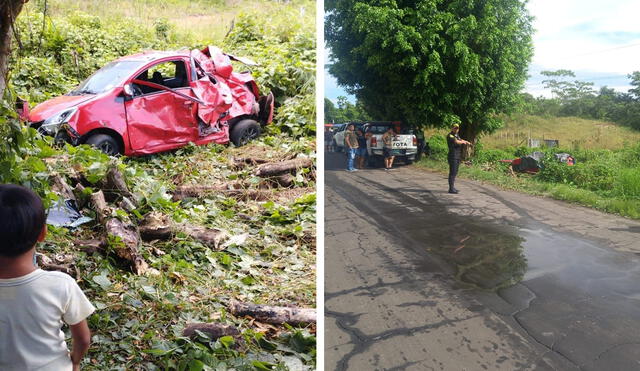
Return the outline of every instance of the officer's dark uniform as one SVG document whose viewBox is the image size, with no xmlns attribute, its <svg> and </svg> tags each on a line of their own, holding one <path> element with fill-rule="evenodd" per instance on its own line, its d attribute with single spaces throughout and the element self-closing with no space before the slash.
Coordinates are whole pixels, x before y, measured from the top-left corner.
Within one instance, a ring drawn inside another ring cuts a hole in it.
<svg viewBox="0 0 640 371">
<path fill-rule="evenodd" d="M 462 144 L 456 144 L 455 140 L 461 140 L 458 134 L 451 131 L 447 136 L 447 141 L 449 150 L 448 154 L 449 172 L 448 183 L 449 181 L 449 193 L 458 193 L 454 186 L 456 176 L 458 172 L 459 165 L 461 160 L 461 154 Z"/>
</svg>

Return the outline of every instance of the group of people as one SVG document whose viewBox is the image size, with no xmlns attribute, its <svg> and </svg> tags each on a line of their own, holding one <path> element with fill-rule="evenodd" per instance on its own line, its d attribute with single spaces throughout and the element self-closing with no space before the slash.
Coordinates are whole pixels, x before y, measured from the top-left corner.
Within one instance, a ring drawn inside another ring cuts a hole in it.
<svg viewBox="0 0 640 371">
<path fill-rule="evenodd" d="M 365 162 L 368 156 L 367 143 L 372 134 L 370 132 L 364 133 L 361 128 L 355 129 L 355 124 L 349 124 L 345 133 L 345 147 L 347 151 L 347 171 L 352 172 L 365 167 Z M 387 171 L 392 169 L 393 163 L 395 157 L 392 151 L 392 144 L 393 138 L 396 134 L 392 126 L 382 135 L 384 164 Z"/>
<path fill-rule="evenodd" d="M 347 152 L 347 171 L 352 172 L 357 171 L 364 168 L 367 157 L 367 142 L 371 135 L 370 133 L 364 133 L 361 128 L 355 129 L 355 124 L 348 124 L 345 134 L 345 145 Z M 448 193 L 455 194 L 460 193 L 455 187 L 455 179 L 457 175 L 462 156 L 462 145 L 471 145 L 471 143 L 460 138 L 459 134 L 460 124 L 454 123 L 451 128 L 451 130 L 447 135 L 449 173 L 448 176 L 448 182 L 449 186 Z M 393 165 L 394 159 L 392 148 L 392 143 L 395 132 L 391 125 L 388 130 L 382 136 L 385 170 L 391 170 Z M 327 151 L 331 152 L 334 150 L 333 145 L 333 133 L 328 127 L 325 133 L 325 143 Z M 422 137 L 420 142 L 424 143 L 424 137 Z"/>
</svg>

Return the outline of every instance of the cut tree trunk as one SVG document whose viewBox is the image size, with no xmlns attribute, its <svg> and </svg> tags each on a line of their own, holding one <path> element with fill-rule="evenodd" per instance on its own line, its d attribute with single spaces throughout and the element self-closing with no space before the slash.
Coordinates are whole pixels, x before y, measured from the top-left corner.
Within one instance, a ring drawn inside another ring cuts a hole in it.
<svg viewBox="0 0 640 371">
<path fill-rule="evenodd" d="M 126 224 L 120 220 L 111 216 L 111 212 L 105 201 L 103 191 L 99 191 L 91 195 L 91 201 L 98 216 L 98 221 L 103 224 L 108 237 L 115 238 L 116 242 L 111 246 L 118 256 L 130 262 L 133 270 L 138 275 L 143 274 L 150 269 L 139 252 L 138 246 L 139 244 L 139 237 L 138 232 L 135 226 Z"/>
<path fill-rule="evenodd" d="M 316 310 L 312 308 L 284 307 L 263 305 L 232 301 L 229 305 L 229 309 L 231 313 L 237 316 L 249 316 L 255 318 L 261 322 L 276 324 L 282 324 L 286 323 L 294 325 L 301 324 L 316 323 Z"/>
<path fill-rule="evenodd" d="M 227 233 L 221 230 L 197 226 L 193 226 L 173 223 L 169 217 L 159 213 L 153 212 L 146 215 L 139 227 L 141 238 L 146 241 L 155 240 L 168 240 L 172 238 L 175 233 L 182 232 L 194 239 L 215 250 L 220 250 L 222 241 L 228 237 Z"/>
<path fill-rule="evenodd" d="M 262 164 L 257 168 L 255 173 L 257 176 L 266 177 L 274 176 L 293 171 L 303 168 L 309 168 L 313 166 L 313 161 L 308 158 L 302 158 L 300 159 L 296 159 L 278 162 Z"/>
</svg>

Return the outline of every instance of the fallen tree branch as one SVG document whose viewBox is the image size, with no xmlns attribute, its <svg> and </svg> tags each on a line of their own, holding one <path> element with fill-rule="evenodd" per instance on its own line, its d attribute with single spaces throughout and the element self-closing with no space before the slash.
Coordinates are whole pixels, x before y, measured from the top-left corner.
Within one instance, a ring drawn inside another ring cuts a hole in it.
<svg viewBox="0 0 640 371">
<path fill-rule="evenodd" d="M 188 198 L 200 198 L 218 194 L 243 200 L 266 201 L 274 194 L 272 192 L 263 190 L 247 189 L 229 189 L 224 186 L 180 186 L 173 192 L 173 196 L 172 198 L 174 201 L 181 200 Z"/>
<path fill-rule="evenodd" d="M 267 163 L 263 164 L 258 167 L 255 172 L 256 175 L 262 177 L 268 177 L 278 175 L 289 172 L 297 170 L 303 168 L 311 168 L 313 165 L 313 161 L 309 158 L 299 158 L 301 159 L 286 160 L 286 161 Z"/>
<path fill-rule="evenodd" d="M 229 309 L 231 313 L 237 316 L 248 316 L 256 318 L 258 321 L 275 324 L 282 324 L 287 323 L 293 325 L 302 324 L 316 323 L 316 310 L 312 308 L 286 307 L 272 306 L 232 301 L 229 305 Z"/>
<path fill-rule="evenodd" d="M 105 201 L 103 191 L 99 191 L 92 194 L 90 198 L 98 217 L 99 222 L 104 225 L 107 236 L 113 238 L 115 243 L 109 243 L 118 256 L 130 262 L 134 271 L 137 275 L 143 274 L 150 269 L 139 252 L 138 248 L 139 240 L 138 232 L 135 226 L 123 223 L 121 220 L 110 216 L 111 212 Z"/>
<path fill-rule="evenodd" d="M 170 240 L 176 233 L 181 232 L 215 250 L 220 250 L 222 241 L 228 237 L 227 233 L 221 230 L 197 226 L 193 226 L 173 223 L 167 215 L 152 212 L 146 215 L 139 227 L 141 238 L 146 241 L 155 240 Z"/>
</svg>

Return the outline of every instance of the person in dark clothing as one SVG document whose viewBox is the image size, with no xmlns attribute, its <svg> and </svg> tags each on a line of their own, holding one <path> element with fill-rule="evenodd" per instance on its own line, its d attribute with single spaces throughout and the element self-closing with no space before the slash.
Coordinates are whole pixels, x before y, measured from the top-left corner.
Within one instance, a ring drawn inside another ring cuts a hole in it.
<svg viewBox="0 0 640 371">
<path fill-rule="evenodd" d="M 356 132 L 358 143 L 358 149 L 356 152 L 356 168 L 364 169 L 365 165 L 365 161 L 367 154 L 367 139 L 361 129 L 357 129 Z"/>
<path fill-rule="evenodd" d="M 458 172 L 459 165 L 461 160 L 461 153 L 462 145 L 471 145 L 471 143 L 467 141 L 460 138 L 458 134 L 459 130 L 459 124 L 453 124 L 451 131 L 447 136 L 447 142 L 449 150 L 448 154 L 449 172 L 448 183 L 449 181 L 449 189 L 448 193 L 455 194 L 460 193 L 454 186 L 456 176 Z"/>
</svg>

